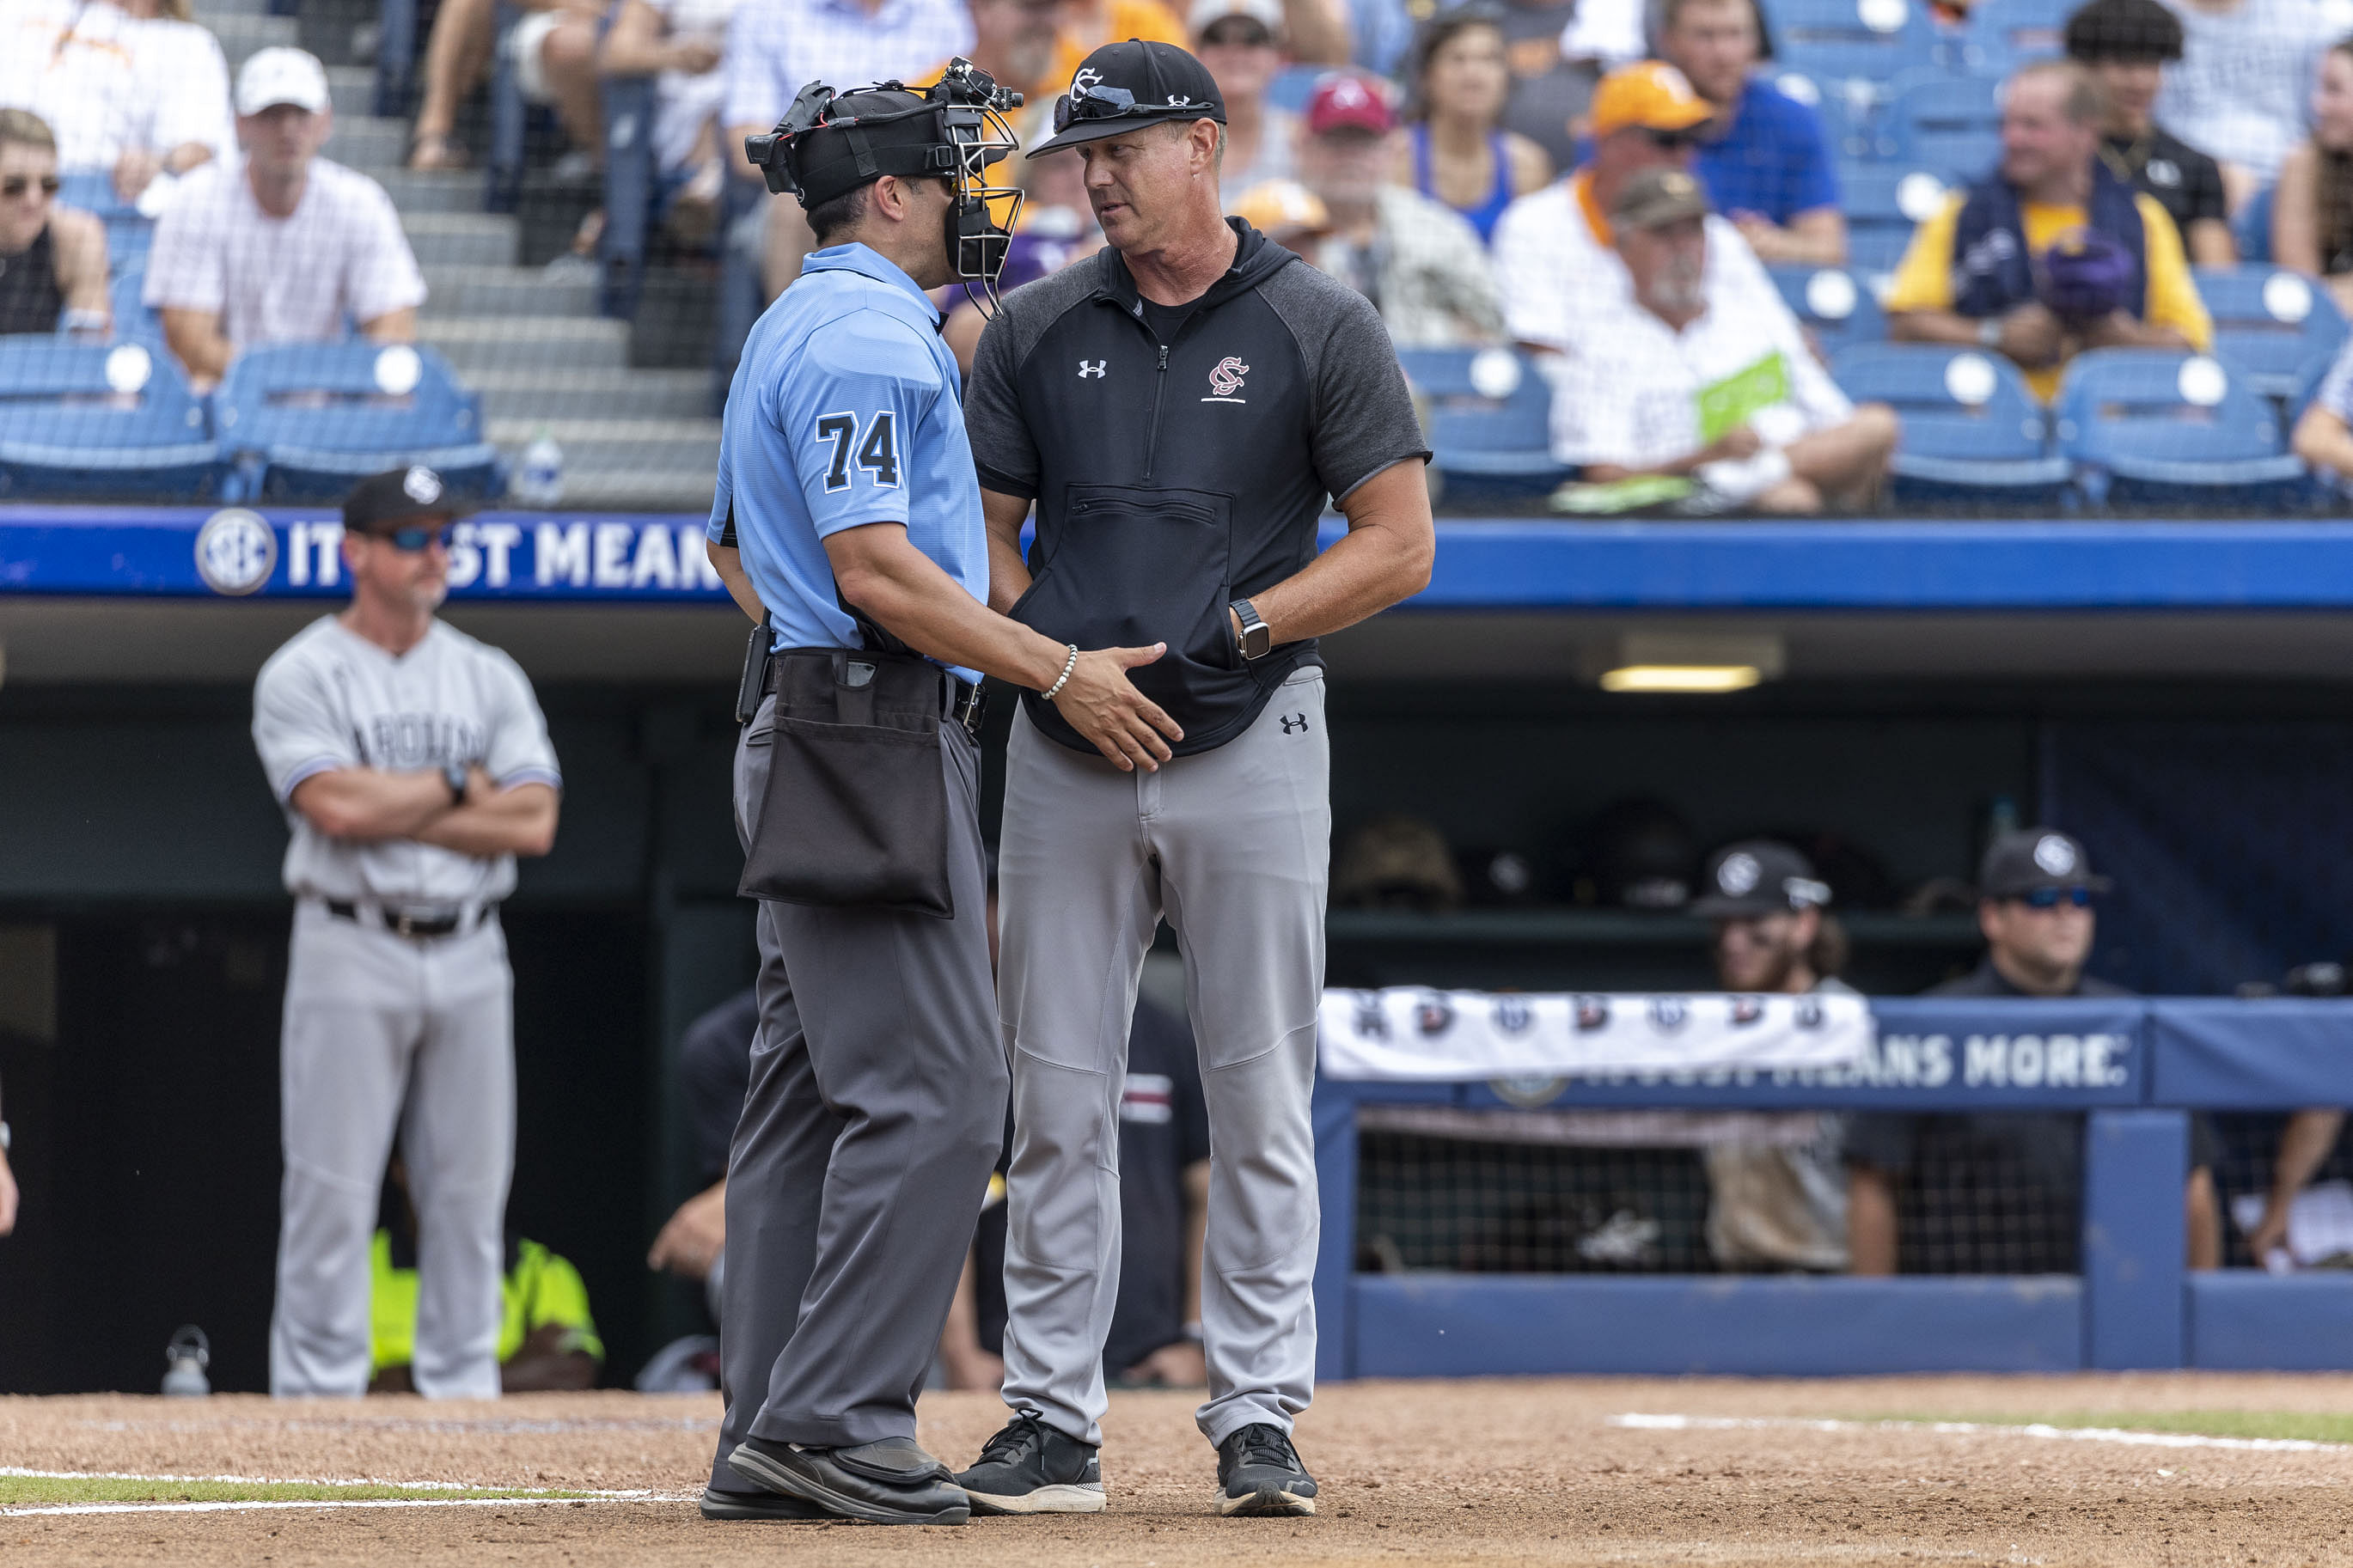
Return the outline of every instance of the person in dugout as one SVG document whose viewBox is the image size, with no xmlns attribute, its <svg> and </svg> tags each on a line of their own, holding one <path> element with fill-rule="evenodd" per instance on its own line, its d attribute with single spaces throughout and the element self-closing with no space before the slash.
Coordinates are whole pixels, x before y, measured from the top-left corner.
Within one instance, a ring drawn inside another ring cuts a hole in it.
<svg viewBox="0 0 2353 1568">
<path fill-rule="evenodd" d="M 2074 1273 L 2079 1262 L 2084 1118 L 2078 1113 L 2002 1111 L 1858 1114 L 1849 1120 L 1842 1153 L 1848 1171 L 1847 1226 L 1852 1273 Z M 2084 846 L 2063 831 L 2039 826 L 2002 834 L 1988 847 L 1979 870 L 1978 921 L 1989 949 L 1975 972 L 1932 988 L 1926 994 L 1958 998 L 2125 997 L 2129 991 L 2085 973 L 2096 929 L 2095 902 L 2113 884 L 2094 872 Z M 2221 1266 L 2221 1229 L 2211 1171 L 2218 1142 L 2206 1117 L 2193 1115 L 2185 1198 L 2188 1267 L 2203 1269 Z"/>
<path fill-rule="evenodd" d="M 537 1241 L 519 1237 L 510 1227 L 504 1238 L 504 1266 L 501 1284 L 501 1320 L 496 1351 L 503 1393 L 580 1390 L 595 1386 L 606 1354 L 593 1318 L 585 1284 L 574 1264 Z M 419 1291 L 417 1260 L 417 1220 L 401 1161 L 395 1160 L 389 1172 L 391 1223 L 375 1232 L 371 1250 L 371 1335 L 373 1373 L 368 1391 L 375 1394 L 415 1393 L 412 1367 Z"/>
</svg>

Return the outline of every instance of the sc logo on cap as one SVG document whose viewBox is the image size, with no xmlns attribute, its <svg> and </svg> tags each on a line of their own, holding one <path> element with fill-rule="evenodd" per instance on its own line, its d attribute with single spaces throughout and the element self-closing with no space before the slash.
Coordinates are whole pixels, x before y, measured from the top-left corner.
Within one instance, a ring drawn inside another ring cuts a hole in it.
<svg viewBox="0 0 2353 1568">
<path fill-rule="evenodd" d="M 2045 836 L 2037 842 L 2032 857 L 2037 866 L 2052 876 L 2064 876 L 2073 873 L 2076 868 L 2077 855 L 2073 846 L 2065 837 L 2053 834 Z"/>
<path fill-rule="evenodd" d="M 1726 857 L 1718 868 L 1717 880 L 1720 889 L 1725 894 L 1736 897 L 1746 895 L 1757 886 L 1761 877 L 1761 867 L 1757 859 L 1746 852 L 1736 852 Z"/>
<path fill-rule="evenodd" d="M 443 493 L 443 481 L 434 470 L 422 465 L 409 467 L 403 477 L 402 489 L 412 500 L 421 506 L 430 505 L 439 500 Z"/>
</svg>

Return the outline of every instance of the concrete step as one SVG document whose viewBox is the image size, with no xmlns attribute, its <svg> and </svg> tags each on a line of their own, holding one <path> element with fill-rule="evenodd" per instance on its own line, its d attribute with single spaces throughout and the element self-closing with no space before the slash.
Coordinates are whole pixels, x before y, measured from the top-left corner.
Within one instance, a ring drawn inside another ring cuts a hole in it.
<svg viewBox="0 0 2353 1568">
<path fill-rule="evenodd" d="M 519 467 L 523 448 L 543 430 L 565 449 L 565 506 L 633 508 L 706 511 L 711 504 L 721 426 L 716 419 L 588 419 L 545 420 L 489 420 L 488 437 Z"/>
<path fill-rule="evenodd" d="M 333 110 L 338 117 L 373 115 L 376 74 L 372 67 L 330 67 L 326 68 Z"/>
<path fill-rule="evenodd" d="M 324 156 L 382 179 L 385 172 L 398 170 L 405 164 L 408 150 L 410 128 L 407 121 L 363 114 L 347 115 L 337 113 L 331 137 L 324 149 Z M 480 176 L 475 175 L 479 206 Z"/>
<path fill-rule="evenodd" d="M 428 313 L 438 317 L 540 316 L 588 316 L 596 311 L 594 276 L 552 278 L 543 269 L 513 266 L 425 268 L 429 294 Z"/>
<path fill-rule="evenodd" d="M 514 264 L 520 229 L 512 216 L 476 213 L 403 213 L 401 223 L 421 267 L 503 267 Z"/>
<path fill-rule="evenodd" d="M 219 40 L 233 77 L 246 59 L 264 47 L 299 45 L 299 22 L 293 16 L 277 16 L 258 13 L 226 13 L 212 16 L 206 22 Z"/>
<path fill-rule="evenodd" d="M 472 372 L 466 384 L 482 396 L 486 417 L 535 429 L 543 422 L 607 418 L 637 420 L 693 420 L 706 417 L 711 405 L 711 375 L 704 370 L 652 370 L 632 369 L 546 371 L 527 367 L 495 367 Z"/>
<path fill-rule="evenodd" d="M 441 351 L 462 374 L 480 369 L 537 370 L 547 374 L 578 369 L 620 369 L 627 363 L 628 323 L 594 317 L 529 317 L 501 318 L 426 318 L 420 321 L 420 337 Z"/>
<path fill-rule="evenodd" d="M 418 172 L 397 167 L 379 168 L 369 171 L 383 185 L 400 212 L 479 213 L 482 210 L 486 176 L 477 170 Z"/>
</svg>

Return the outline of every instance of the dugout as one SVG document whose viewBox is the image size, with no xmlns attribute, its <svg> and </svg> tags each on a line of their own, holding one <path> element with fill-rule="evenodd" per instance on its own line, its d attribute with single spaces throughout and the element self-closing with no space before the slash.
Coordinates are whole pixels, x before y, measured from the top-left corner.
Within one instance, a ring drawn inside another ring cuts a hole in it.
<svg viewBox="0 0 2353 1568">
<path fill-rule="evenodd" d="M 1895 897 L 1848 913 L 1859 984 L 1908 993 L 1967 963 L 1977 944 L 1965 913 L 1904 914 L 1899 895 L 1939 876 L 1965 879 L 1992 813 L 2054 817 L 2088 840 L 2123 889 L 2105 913 L 2097 970 L 2148 993 L 2209 994 L 2352 951 L 2353 731 L 2343 682 L 2353 663 L 2353 529 L 2333 524 L 1600 525 L 1449 522 L 1432 588 L 1411 605 L 1331 642 L 1336 837 L 1399 810 L 1430 821 L 1461 852 L 1520 850 L 1548 878 L 1537 893 L 1446 912 L 1340 909 L 1331 920 L 1333 984 L 1637 990 L 1706 984 L 1705 928 L 1687 919 L 1577 902 L 1574 840 L 1603 806 L 1633 795 L 1672 804 L 1705 845 L 1751 831 L 1833 830 L 1876 858 Z M 152 1387 L 171 1330 L 193 1320 L 213 1334 L 216 1387 L 261 1387 L 276 1205 L 276 1027 L 288 912 L 276 876 L 284 837 L 246 736 L 250 676 L 278 642 L 333 603 L 331 524 L 316 512 L 245 514 L 251 584 L 207 582 L 195 562 L 206 510 L 0 508 L 0 1067 L 26 1203 L 18 1236 L 0 1244 L 0 1391 Z M 516 963 L 521 1124 L 513 1219 L 582 1267 L 618 1379 L 693 1316 L 692 1298 L 643 1270 L 651 1232 L 684 1191 L 667 1058 L 685 1021 L 749 977 L 752 952 L 725 795 L 740 622 L 714 586 L 677 571 L 694 518 L 489 516 L 470 526 L 515 531 L 503 582 L 479 554 L 448 618 L 514 653 L 537 683 L 567 779 L 563 832 L 504 912 Z M 1632 651 L 1758 649 L 1759 684 L 1721 695 L 1631 695 L 1597 687 Z"/>
</svg>

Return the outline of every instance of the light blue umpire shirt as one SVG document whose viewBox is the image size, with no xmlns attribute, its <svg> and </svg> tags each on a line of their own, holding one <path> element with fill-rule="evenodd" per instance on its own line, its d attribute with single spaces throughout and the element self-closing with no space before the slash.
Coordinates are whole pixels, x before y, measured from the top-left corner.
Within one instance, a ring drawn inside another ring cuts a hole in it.
<svg viewBox="0 0 2353 1568">
<path fill-rule="evenodd" d="M 730 528 L 745 569 L 776 628 L 773 647 L 864 646 L 853 619 L 840 608 L 824 537 L 877 521 L 902 523 L 911 542 L 980 603 L 987 604 L 989 573 L 981 496 L 960 405 L 960 374 L 940 331 L 941 315 L 905 271 L 860 243 L 819 249 L 806 258 L 800 277 L 761 315 L 745 343 L 726 404 L 709 537 L 726 543 Z M 978 672 L 957 668 L 953 673 L 976 683 Z"/>
</svg>

